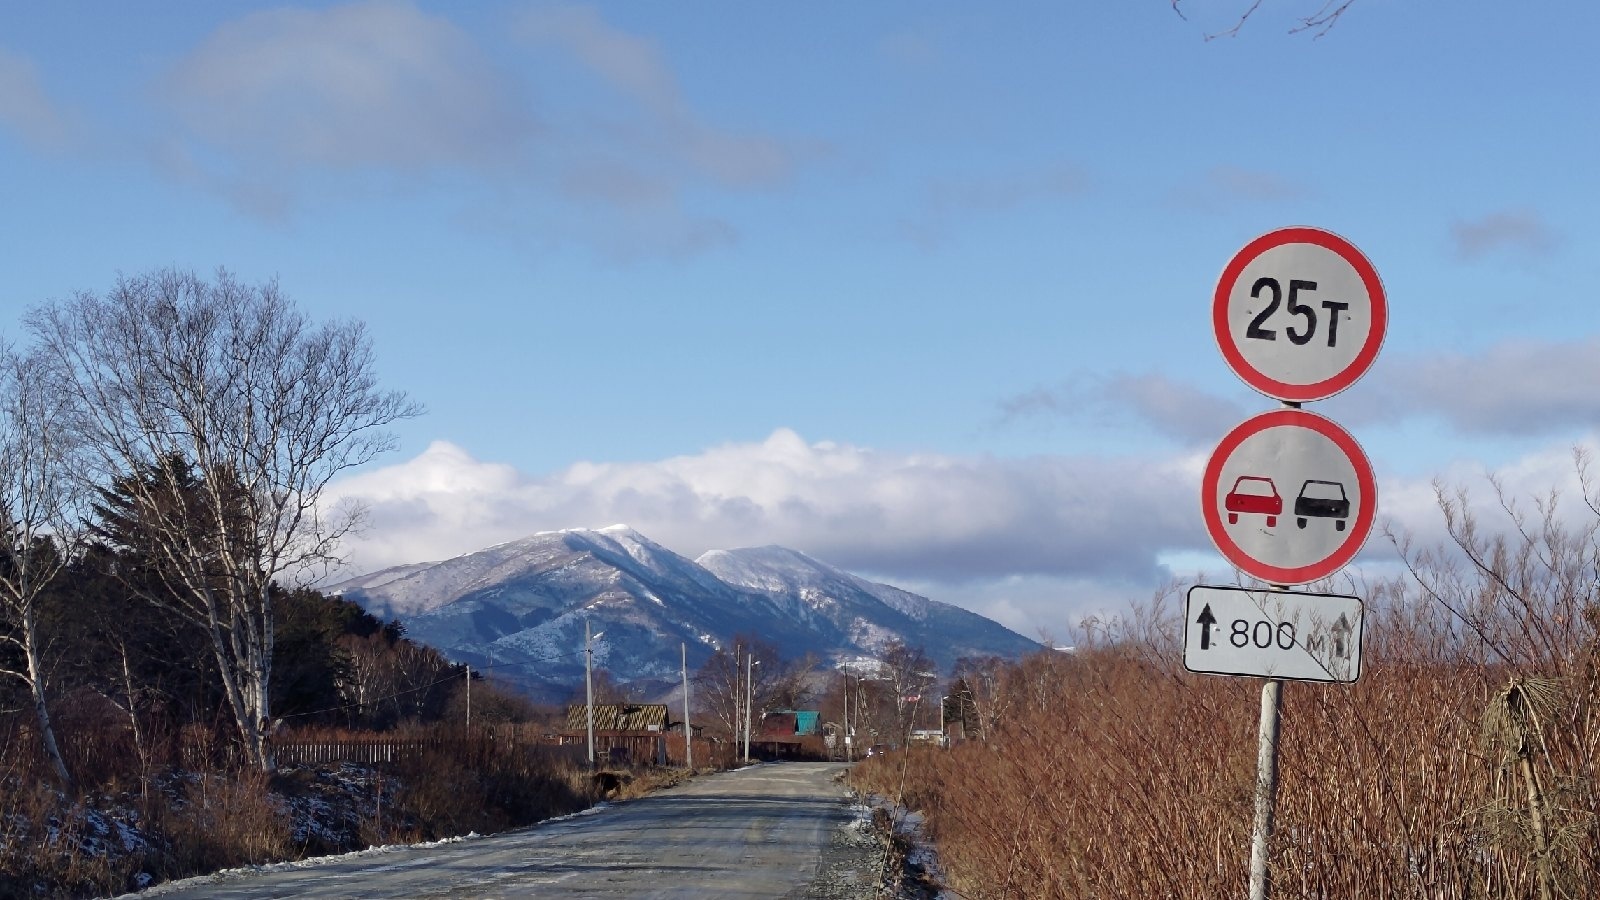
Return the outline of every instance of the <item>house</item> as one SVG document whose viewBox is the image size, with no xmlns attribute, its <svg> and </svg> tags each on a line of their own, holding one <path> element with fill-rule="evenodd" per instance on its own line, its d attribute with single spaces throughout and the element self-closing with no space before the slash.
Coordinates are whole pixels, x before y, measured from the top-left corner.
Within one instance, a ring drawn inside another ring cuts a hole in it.
<svg viewBox="0 0 1600 900">
<path fill-rule="evenodd" d="M 811 736 L 820 734 L 820 712 L 813 710 L 778 710 L 764 714 L 759 733 L 763 736 L 769 735 L 780 736 Z"/>
<path fill-rule="evenodd" d="M 597 734 L 601 731 L 614 732 L 660 732 L 668 730 L 670 725 L 669 708 L 666 704 L 598 704 L 593 705 L 594 715 L 594 727 Z M 567 708 L 566 731 L 588 731 L 588 707 L 584 705 L 572 705 Z"/>
<path fill-rule="evenodd" d="M 752 753 L 766 759 L 827 759 L 827 749 L 820 727 L 820 715 L 818 711 L 796 710 L 779 710 L 764 714 L 752 743 Z"/>
<path fill-rule="evenodd" d="M 593 704 L 593 727 L 596 761 L 619 765 L 632 764 L 648 764 L 663 765 L 682 758 L 682 739 L 677 740 L 675 749 L 669 742 L 671 723 L 667 704 L 597 704 Z M 586 744 L 589 732 L 589 706 L 582 704 L 568 706 L 565 726 L 559 738 L 562 745 Z"/>
<path fill-rule="evenodd" d="M 595 754 L 597 763 L 620 765 L 684 765 L 685 747 L 682 722 L 670 719 L 669 705 L 636 703 L 606 704 L 597 703 L 593 705 Z M 696 725 L 692 727 L 693 759 L 696 765 L 730 766 L 733 760 L 733 749 L 727 743 L 702 737 L 702 726 Z M 576 704 L 567 707 L 565 727 L 558 737 L 562 745 L 586 746 L 589 730 L 588 705 Z"/>
</svg>

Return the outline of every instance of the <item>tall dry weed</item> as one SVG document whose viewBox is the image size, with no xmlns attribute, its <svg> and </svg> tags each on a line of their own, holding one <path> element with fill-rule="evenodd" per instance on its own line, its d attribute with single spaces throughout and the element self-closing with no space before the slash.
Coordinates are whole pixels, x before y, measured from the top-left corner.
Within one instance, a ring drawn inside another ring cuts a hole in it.
<svg viewBox="0 0 1600 900">
<path fill-rule="evenodd" d="M 226 774 L 200 774 L 176 783 L 182 787 L 176 803 L 157 805 L 153 811 L 160 832 L 166 838 L 173 865 L 185 874 L 244 864 L 257 864 L 292 858 L 295 852 L 287 811 L 270 794 L 270 776 L 252 769 Z"/>
<path fill-rule="evenodd" d="M 415 836 L 430 839 L 469 832 L 488 833 L 586 809 L 598 796 L 586 770 L 573 763 L 570 756 L 545 747 L 493 740 L 484 732 L 474 732 L 462 741 L 443 744 L 421 756 L 404 761 L 395 767 L 397 787 L 393 802 L 394 815 L 413 824 Z"/>
</svg>

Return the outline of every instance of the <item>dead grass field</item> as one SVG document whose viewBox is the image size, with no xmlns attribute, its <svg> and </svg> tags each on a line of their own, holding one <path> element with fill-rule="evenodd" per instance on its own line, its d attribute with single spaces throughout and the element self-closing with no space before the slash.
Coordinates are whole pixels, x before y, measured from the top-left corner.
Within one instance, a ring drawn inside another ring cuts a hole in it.
<svg viewBox="0 0 1600 900">
<path fill-rule="evenodd" d="M 1356 685 L 1287 684 L 1284 691 L 1276 833 L 1270 854 L 1274 898 L 1540 898 L 1600 898 L 1600 728 L 1600 615 L 1594 529 L 1527 528 L 1525 540 L 1481 539 L 1456 513 L 1451 529 L 1465 553 L 1407 554 L 1411 575 L 1361 590 L 1368 607 L 1365 674 Z M 993 705 L 1005 713 L 987 741 L 965 741 L 948 750 L 918 748 L 865 761 L 851 772 L 854 785 L 924 812 L 952 890 L 968 898 L 1220 898 L 1246 895 L 1261 679 L 1194 675 L 1183 670 L 1176 589 L 1124 621 L 1090 626 L 1076 653 L 1043 653 L 1007 670 Z"/>
<path fill-rule="evenodd" d="M 589 808 L 600 800 L 637 797 L 688 776 L 676 769 L 615 769 L 617 786 L 611 791 L 570 755 L 491 740 L 461 739 L 458 729 L 451 729 L 452 741 L 436 741 L 438 748 L 388 765 L 323 764 L 287 767 L 272 775 L 232 768 L 199 771 L 168 763 L 140 779 L 86 769 L 85 782 L 101 787 L 70 798 L 47 786 L 20 763 L 0 770 L 0 898 L 106 896 L 153 883 L 240 865 L 282 861 L 385 844 L 425 841 L 474 832 L 486 834 Z"/>
</svg>

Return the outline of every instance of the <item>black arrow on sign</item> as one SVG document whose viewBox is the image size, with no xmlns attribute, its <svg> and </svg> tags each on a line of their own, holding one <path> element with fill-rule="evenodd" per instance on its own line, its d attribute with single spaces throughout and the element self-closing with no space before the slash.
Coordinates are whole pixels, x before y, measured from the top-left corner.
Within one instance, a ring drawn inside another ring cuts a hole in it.
<svg viewBox="0 0 1600 900">
<path fill-rule="evenodd" d="M 1200 650 L 1209 649 L 1211 628 L 1217 623 L 1208 603 L 1206 604 L 1196 621 L 1202 628 L 1200 640 Z"/>
</svg>

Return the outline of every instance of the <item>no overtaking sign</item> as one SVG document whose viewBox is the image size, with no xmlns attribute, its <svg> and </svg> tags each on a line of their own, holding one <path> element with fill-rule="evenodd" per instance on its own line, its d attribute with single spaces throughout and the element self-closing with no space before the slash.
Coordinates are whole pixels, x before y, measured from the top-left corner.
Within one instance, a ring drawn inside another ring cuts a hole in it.
<svg viewBox="0 0 1600 900">
<path fill-rule="evenodd" d="M 1376 483 L 1369 460 L 1351 435 L 1331 420 L 1303 410 L 1284 408 L 1257 414 L 1229 431 L 1209 459 L 1202 476 L 1201 503 L 1206 530 L 1224 557 L 1245 573 L 1272 584 L 1302 584 L 1330 576 L 1352 560 L 1370 534 L 1377 506 Z"/>
</svg>

